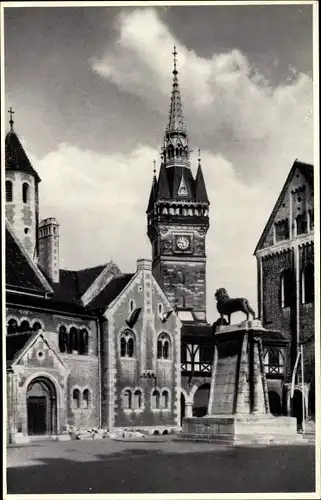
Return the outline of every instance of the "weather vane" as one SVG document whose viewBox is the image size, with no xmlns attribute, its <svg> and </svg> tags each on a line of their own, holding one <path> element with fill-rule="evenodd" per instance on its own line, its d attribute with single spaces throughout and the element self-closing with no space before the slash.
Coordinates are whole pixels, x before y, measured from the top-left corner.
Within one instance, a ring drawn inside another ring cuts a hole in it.
<svg viewBox="0 0 321 500">
<path fill-rule="evenodd" d="M 10 115 L 9 125 L 10 123 L 10 129 L 13 130 L 13 123 L 14 125 L 13 116 L 14 112 L 12 108 L 11 106 L 8 111 L 8 112 Z"/>
</svg>

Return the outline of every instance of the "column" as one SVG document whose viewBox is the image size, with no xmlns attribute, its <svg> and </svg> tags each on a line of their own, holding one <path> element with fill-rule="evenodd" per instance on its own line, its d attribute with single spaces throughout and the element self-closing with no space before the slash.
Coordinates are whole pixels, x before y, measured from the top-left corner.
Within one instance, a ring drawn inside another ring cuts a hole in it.
<svg viewBox="0 0 321 500">
<path fill-rule="evenodd" d="M 185 409 L 185 416 L 188 418 L 193 417 L 193 402 L 186 402 Z"/>
</svg>

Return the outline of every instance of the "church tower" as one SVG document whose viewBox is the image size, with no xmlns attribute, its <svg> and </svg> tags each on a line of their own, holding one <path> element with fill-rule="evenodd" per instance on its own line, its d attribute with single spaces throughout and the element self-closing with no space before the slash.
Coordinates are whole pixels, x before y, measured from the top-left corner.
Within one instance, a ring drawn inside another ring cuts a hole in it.
<svg viewBox="0 0 321 500">
<path fill-rule="evenodd" d="M 206 252 L 205 248 L 206 236 L 209 226 L 209 203 L 199 157 L 196 178 L 194 178 L 191 169 L 187 130 L 183 118 L 181 98 L 179 87 L 177 65 L 177 52 L 174 46 L 173 86 L 170 102 L 169 122 L 165 130 L 165 134 L 162 150 L 162 159 L 158 179 L 154 168 L 154 174 L 147 211 L 147 233 L 152 245 L 153 273 L 173 306 L 180 310 L 192 311 L 194 319 L 198 321 L 206 321 Z"/>
<path fill-rule="evenodd" d="M 37 245 L 39 203 L 38 186 L 41 180 L 39 176 L 32 166 L 28 158 L 20 141 L 13 128 L 13 112 L 10 107 L 10 129 L 5 139 L 5 151 L 6 205 L 6 219 L 10 224 L 15 234 L 18 238 L 31 258 L 35 258 L 38 252 Z"/>
</svg>

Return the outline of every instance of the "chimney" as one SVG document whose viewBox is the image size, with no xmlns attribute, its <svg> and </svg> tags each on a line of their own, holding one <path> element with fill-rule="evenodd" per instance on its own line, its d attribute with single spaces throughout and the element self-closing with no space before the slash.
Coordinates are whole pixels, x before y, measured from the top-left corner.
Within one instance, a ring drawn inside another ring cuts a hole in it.
<svg viewBox="0 0 321 500">
<path fill-rule="evenodd" d="M 152 261 L 149 259 L 142 259 L 142 258 L 137 260 L 137 271 L 143 270 L 150 271 L 152 270 Z"/>
<path fill-rule="evenodd" d="M 39 251 L 38 264 L 44 273 L 52 282 L 57 283 L 59 282 L 59 224 L 55 218 L 48 218 L 40 222 L 38 231 Z"/>
</svg>

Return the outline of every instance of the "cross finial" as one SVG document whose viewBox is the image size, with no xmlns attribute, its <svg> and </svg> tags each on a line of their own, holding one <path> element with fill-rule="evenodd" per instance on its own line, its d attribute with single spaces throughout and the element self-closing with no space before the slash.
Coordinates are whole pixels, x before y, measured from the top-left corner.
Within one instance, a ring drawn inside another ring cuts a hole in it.
<svg viewBox="0 0 321 500">
<path fill-rule="evenodd" d="M 156 177 L 156 161 L 154 158 L 153 163 L 153 176 Z"/>
<path fill-rule="evenodd" d="M 176 47 L 175 45 L 174 48 L 173 53 L 172 53 L 174 57 L 173 62 L 174 60 L 174 69 L 173 73 L 176 74 L 177 72 L 177 66 L 176 68 L 177 60 L 177 56 L 176 58 L 177 54 Z"/>
<path fill-rule="evenodd" d="M 13 130 L 13 125 L 14 123 L 13 118 L 14 110 L 13 112 L 11 105 L 8 111 L 9 115 L 10 113 L 10 118 L 9 122 L 10 126 L 10 129 Z"/>
<path fill-rule="evenodd" d="M 198 152 L 198 162 L 200 165 L 201 159 L 201 150 L 199 147 Z"/>
</svg>

